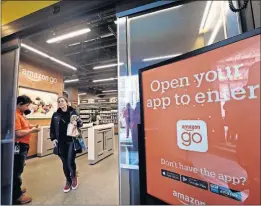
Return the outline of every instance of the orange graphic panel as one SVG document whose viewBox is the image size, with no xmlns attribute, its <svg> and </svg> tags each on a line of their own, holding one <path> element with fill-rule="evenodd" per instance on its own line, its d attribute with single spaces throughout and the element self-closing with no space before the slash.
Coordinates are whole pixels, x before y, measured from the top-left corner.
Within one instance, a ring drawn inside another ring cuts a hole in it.
<svg viewBox="0 0 261 206">
<path fill-rule="evenodd" d="M 146 159 L 147 193 L 170 204 L 217 204 L 235 205 L 260 204 L 260 43 L 260 34 L 190 58 L 142 72 L 142 81 L 144 116 Z"/>
</svg>

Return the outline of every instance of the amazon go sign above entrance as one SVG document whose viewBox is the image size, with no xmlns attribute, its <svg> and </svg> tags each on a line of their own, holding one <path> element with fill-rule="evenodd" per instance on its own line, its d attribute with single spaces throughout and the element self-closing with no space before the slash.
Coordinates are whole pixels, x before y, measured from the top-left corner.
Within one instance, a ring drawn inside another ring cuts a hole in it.
<svg viewBox="0 0 261 206">
<path fill-rule="evenodd" d="M 48 76 L 46 75 L 41 74 L 41 73 L 30 71 L 31 70 L 22 69 L 21 71 L 22 75 L 23 75 L 32 81 L 36 82 L 43 81 L 49 82 L 51 84 L 56 84 L 57 82 L 57 78 Z"/>
</svg>

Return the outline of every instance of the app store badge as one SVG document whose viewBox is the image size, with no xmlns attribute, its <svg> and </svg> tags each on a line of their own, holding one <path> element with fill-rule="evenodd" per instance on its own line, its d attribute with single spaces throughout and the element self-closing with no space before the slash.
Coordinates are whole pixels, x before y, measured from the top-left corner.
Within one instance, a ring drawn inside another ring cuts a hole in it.
<svg viewBox="0 0 261 206">
<path fill-rule="evenodd" d="M 208 146 L 207 127 L 207 123 L 202 120 L 179 120 L 177 123 L 177 144 L 180 149 L 189 151 L 202 152 L 207 152 L 208 150 Z"/>
</svg>

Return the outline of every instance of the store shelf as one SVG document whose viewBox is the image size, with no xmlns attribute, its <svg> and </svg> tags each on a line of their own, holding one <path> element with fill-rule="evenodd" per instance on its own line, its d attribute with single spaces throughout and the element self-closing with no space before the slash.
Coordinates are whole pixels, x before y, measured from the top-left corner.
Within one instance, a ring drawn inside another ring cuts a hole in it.
<svg viewBox="0 0 261 206">
<path fill-rule="evenodd" d="M 117 110 L 111 110 L 109 111 L 101 111 L 100 114 L 101 120 L 100 122 L 104 124 L 111 123 L 117 124 L 118 122 L 118 114 Z"/>
<path fill-rule="evenodd" d="M 117 132 L 118 120 L 118 111 L 115 109 L 118 107 L 114 107 L 118 104 L 116 103 L 96 103 L 92 104 L 80 104 L 79 106 L 80 112 L 80 116 L 83 121 L 83 123 L 91 123 L 93 118 L 92 117 L 97 114 L 101 117 L 100 124 L 108 124 L 112 123 L 114 124 L 116 129 L 115 129 Z"/>
</svg>

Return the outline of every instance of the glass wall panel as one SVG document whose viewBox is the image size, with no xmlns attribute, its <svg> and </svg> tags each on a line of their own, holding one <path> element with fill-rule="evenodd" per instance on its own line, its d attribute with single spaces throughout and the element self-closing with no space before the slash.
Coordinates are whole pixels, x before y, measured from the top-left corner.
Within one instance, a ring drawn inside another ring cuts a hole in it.
<svg viewBox="0 0 261 206">
<path fill-rule="evenodd" d="M 2 116 L 1 125 L 1 205 L 6 205 L 11 204 L 12 198 L 12 186 L 13 164 L 13 158 L 14 136 L 14 122 L 16 102 L 16 96 L 18 69 L 19 53 L 19 49 L 15 49 L 1 54 L 2 61 L 1 62 L 1 118 Z"/>
<path fill-rule="evenodd" d="M 127 61 L 127 68 L 125 68 L 128 72 L 125 73 L 120 70 L 119 83 L 119 119 L 120 124 L 119 135 L 121 151 L 120 156 L 120 162 L 121 172 L 127 169 L 130 171 L 128 186 L 121 182 L 121 188 L 129 187 L 131 195 L 130 199 L 135 199 L 132 203 L 139 204 L 138 199 L 139 194 L 138 191 L 139 178 L 138 171 L 138 129 L 137 125 L 140 123 L 140 112 L 138 74 L 139 69 L 182 54 L 209 45 L 240 33 L 241 32 L 238 15 L 232 12 L 229 8 L 227 1 L 195 1 L 189 3 L 178 5 L 144 14 L 140 15 L 128 16 L 127 21 L 117 28 L 119 35 L 124 34 L 127 42 L 127 46 L 123 51 L 121 47 L 126 46 L 121 43 L 119 45 L 119 57 L 126 55 Z"/>
</svg>

